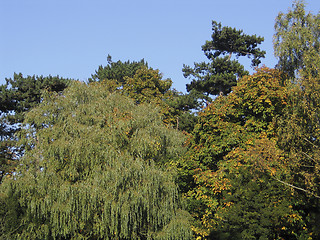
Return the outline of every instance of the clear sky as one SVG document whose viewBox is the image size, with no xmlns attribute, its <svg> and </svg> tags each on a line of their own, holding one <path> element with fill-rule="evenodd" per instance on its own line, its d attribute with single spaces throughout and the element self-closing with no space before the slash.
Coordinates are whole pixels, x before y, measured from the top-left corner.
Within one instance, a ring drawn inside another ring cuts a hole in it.
<svg viewBox="0 0 320 240">
<path fill-rule="evenodd" d="M 5 83 L 5 78 L 12 78 L 14 72 L 26 75 L 56 75 L 86 81 L 95 71 L 99 65 L 106 65 L 106 58 L 109 53 L 114 61 L 139 60 L 143 58 L 148 62 L 149 66 L 162 72 L 165 78 L 172 78 L 173 86 L 180 91 L 185 91 L 185 84 L 190 81 L 184 78 L 182 72 L 183 64 L 191 65 L 195 62 L 206 60 L 200 47 L 207 41 L 211 39 L 211 23 L 213 19 L 223 25 L 242 29 L 245 33 L 263 36 L 265 40 L 261 47 L 268 52 L 262 63 L 269 67 L 274 67 L 276 60 L 273 55 L 272 39 L 274 32 L 274 21 L 279 11 L 286 12 L 292 5 L 293 0 L 157 0 L 0 0 L 0 84 Z M 306 0 L 307 10 L 317 15 L 320 9 L 320 0 Z"/>
</svg>

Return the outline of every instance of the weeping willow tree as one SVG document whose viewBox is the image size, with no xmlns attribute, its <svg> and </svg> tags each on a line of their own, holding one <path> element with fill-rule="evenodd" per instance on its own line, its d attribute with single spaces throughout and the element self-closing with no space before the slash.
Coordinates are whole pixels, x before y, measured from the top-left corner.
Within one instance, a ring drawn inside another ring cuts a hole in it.
<svg viewBox="0 0 320 240">
<path fill-rule="evenodd" d="M 177 189 L 173 175 L 167 166 L 183 152 L 184 137 L 177 131 L 165 127 L 157 110 L 150 105 L 136 105 L 126 97 L 109 93 L 100 83 L 88 85 L 77 82 L 72 85 L 61 95 L 47 95 L 39 107 L 35 108 L 26 115 L 23 145 L 27 146 L 25 154 L 15 175 L 7 178 L 1 186 L 0 197 L 2 205 L 0 209 L 1 218 L 0 231 L 1 236 L 6 239 L 191 239 L 188 213 L 182 210 Z"/>
</svg>

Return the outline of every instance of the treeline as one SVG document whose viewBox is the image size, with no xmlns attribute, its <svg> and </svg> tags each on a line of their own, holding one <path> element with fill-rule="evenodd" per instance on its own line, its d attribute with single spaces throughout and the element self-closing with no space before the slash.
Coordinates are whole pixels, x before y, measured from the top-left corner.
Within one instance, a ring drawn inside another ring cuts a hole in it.
<svg viewBox="0 0 320 240">
<path fill-rule="evenodd" d="M 208 61 L 183 66 L 184 76 L 190 80 L 186 95 L 172 88 L 172 80 L 163 78 L 159 71 L 152 68 L 144 61 L 113 61 L 109 55 L 106 66 L 100 66 L 86 83 L 60 77 L 26 76 L 17 73 L 0 88 L 1 123 L 0 168 L 0 239 L 229 239 L 320 239 L 320 73 L 320 16 L 305 12 L 305 4 L 298 0 L 287 13 L 279 13 L 275 24 L 274 51 L 279 61 L 275 68 L 258 67 L 266 53 L 258 47 L 264 39 L 255 35 L 250 36 L 239 30 L 212 21 L 212 38 L 201 47 Z M 251 75 L 238 60 L 239 57 L 251 59 L 255 72 Z"/>
</svg>

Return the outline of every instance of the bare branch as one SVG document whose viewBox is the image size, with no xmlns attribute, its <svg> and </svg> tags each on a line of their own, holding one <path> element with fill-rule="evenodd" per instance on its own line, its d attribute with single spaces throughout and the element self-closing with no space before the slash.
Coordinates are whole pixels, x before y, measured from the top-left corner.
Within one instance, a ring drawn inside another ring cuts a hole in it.
<svg viewBox="0 0 320 240">
<path fill-rule="evenodd" d="M 312 145 L 316 148 L 319 148 L 319 146 L 318 146 L 313 143 L 308 139 L 306 137 L 303 139 Z"/>
<path fill-rule="evenodd" d="M 301 152 L 315 163 L 318 164 L 314 159 L 315 158 L 313 158 L 306 153 L 305 152 Z M 316 165 L 315 168 L 317 168 Z"/>
<path fill-rule="evenodd" d="M 307 193 L 315 197 L 320 199 L 320 196 L 317 195 L 307 190 L 293 185 L 285 182 L 272 176 L 274 179 L 283 184 L 293 188 Z"/>
</svg>

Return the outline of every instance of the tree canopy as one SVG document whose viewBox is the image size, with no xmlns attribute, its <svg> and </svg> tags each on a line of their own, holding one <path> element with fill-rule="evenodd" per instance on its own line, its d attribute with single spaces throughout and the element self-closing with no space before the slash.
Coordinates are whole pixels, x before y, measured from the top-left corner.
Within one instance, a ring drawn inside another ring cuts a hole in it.
<svg viewBox="0 0 320 240">
<path fill-rule="evenodd" d="M 135 75 L 136 71 L 142 67 L 147 67 L 148 69 L 148 65 L 143 59 L 139 61 L 129 61 L 123 62 L 119 60 L 116 62 L 112 61 L 112 58 L 109 54 L 107 57 L 107 63 L 109 63 L 105 66 L 100 65 L 93 75 L 87 80 L 90 82 L 97 82 L 109 80 L 115 81 L 120 85 L 124 83 L 125 81 L 125 77 L 129 77 L 131 78 Z"/>
<path fill-rule="evenodd" d="M 1 139 L 0 150 L 0 183 L 4 175 L 12 173 L 17 163 L 17 160 L 20 156 L 22 151 L 21 146 L 17 148 L 16 144 L 17 136 L 13 135 L 19 130 L 24 119 L 24 114 L 41 102 L 42 98 L 42 91 L 46 90 L 52 92 L 61 92 L 67 87 L 72 80 L 59 77 L 60 76 L 29 76 L 25 77 L 20 73 L 18 74 L 14 74 L 13 79 L 6 79 L 6 84 L 0 86 L 0 109 L 1 113 L 0 134 Z"/>
<path fill-rule="evenodd" d="M 139 239 L 191 239 L 191 233 L 188 224 L 188 214 L 180 209 L 178 192 L 172 173 L 166 170 L 166 165 L 171 161 L 175 161 L 183 151 L 184 136 L 177 131 L 163 126 L 158 110 L 148 105 L 135 105 L 133 101 L 121 95 L 109 93 L 103 85 L 97 84 L 86 85 L 80 82 L 72 84 L 61 96 L 55 94 L 46 96 L 42 103 L 26 115 L 23 143 L 27 148 L 14 177 L 8 177 L 1 186 L 2 200 L 7 211 L 3 216 L 5 237 L 13 239 Z M 15 201 L 15 207 L 10 206 Z"/>
<path fill-rule="evenodd" d="M 318 182 L 319 176 L 319 70 L 320 63 L 317 45 L 317 15 L 306 14 L 302 0 L 294 3 L 294 10 L 289 10 L 288 14 L 280 13 L 276 23 L 275 50 L 279 57 L 278 70 L 262 68 L 252 75 L 240 78 L 228 96 L 219 96 L 200 113 L 198 122 L 189 141 L 189 151 L 178 163 L 180 187 L 188 204 L 188 209 L 194 218 L 193 230 L 198 238 L 211 239 L 319 239 L 319 209 L 320 199 Z M 293 23 L 298 19 L 299 23 Z"/>
<path fill-rule="evenodd" d="M 275 234 L 278 222 L 271 216 L 265 216 L 268 223 L 259 222 L 259 217 L 267 206 L 271 208 L 267 212 L 273 212 L 273 206 L 267 204 L 270 200 L 262 197 L 274 191 L 278 191 L 279 184 L 268 175 L 256 169 L 256 163 L 248 157 L 245 157 L 246 151 L 251 148 L 255 141 L 263 136 L 268 139 L 274 137 L 273 119 L 280 114 L 286 105 L 287 93 L 281 73 L 273 69 L 262 68 L 251 76 L 247 76 L 239 80 L 238 84 L 227 97 L 221 96 L 216 99 L 205 110 L 199 114 L 199 120 L 190 139 L 190 148 L 188 154 L 179 162 L 181 187 L 188 204 L 188 209 L 195 219 L 194 230 L 199 236 L 209 236 L 216 237 L 221 235 L 221 239 L 229 239 L 233 235 L 235 239 L 242 239 L 245 235 L 255 239 L 262 236 L 268 239 L 272 237 L 266 230 L 272 228 L 272 234 Z M 274 211 L 282 211 L 278 205 Z M 253 230 L 259 225 L 261 230 Z M 243 198 L 239 198 L 234 195 L 239 196 L 243 193 Z M 266 186 L 265 181 L 272 181 Z M 254 211 L 248 206 L 255 206 Z M 245 225 L 241 224 L 242 221 L 248 223 Z M 258 197 L 257 192 L 263 194 Z M 277 218 L 278 213 L 273 217 Z M 245 214 L 249 214 L 246 219 Z M 225 222 L 230 221 L 230 225 Z"/>
<path fill-rule="evenodd" d="M 134 99 L 136 104 L 145 103 L 152 103 L 160 107 L 164 122 L 168 125 L 174 126 L 184 131 L 191 132 L 195 123 L 196 116 L 191 111 L 199 107 L 196 96 L 192 94 L 183 94 L 172 88 L 172 79 L 164 79 L 160 71 L 152 68 L 142 59 L 139 62 L 131 61 L 122 62 L 122 61 L 113 62 L 110 55 L 108 57 L 108 65 L 104 67 L 101 65 L 94 75 L 89 79 L 89 83 L 100 82 L 107 86 L 109 92 L 116 92 Z"/>
<path fill-rule="evenodd" d="M 274 44 L 275 56 L 279 58 L 278 67 L 279 68 L 284 71 L 292 78 L 299 74 L 299 70 L 311 70 L 314 61 L 319 62 L 320 31 L 320 14 L 314 15 L 311 13 L 306 13 L 305 9 L 305 5 L 303 1 L 298 1 L 293 4 L 293 8 L 289 9 L 288 13 L 279 13 L 276 19 L 275 26 Z M 315 74 L 319 74 L 318 70 Z"/>
<path fill-rule="evenodd" d="M 0 239 L 115 239 L 119 240 L 186 239 L 206 240 L 213 239 L 320 239 L 320 233 L 320 95 L 319 14 L 306 13 L 304 1 L 295 1 L 287 13 L 279 13 L 275 24 L 274 49 L 279 61 L 275 68 L 257 67 L 265 53 L 257 46 L 263 41 L 262 37 L 244 34 L 242 30 L 222 26 L 219 22 L 212 21 L 212 39 L 203 45 L 202 49 L 209 62 L 195 63 L 194 68 L 184 65 L 183 74 L 193 80 L 187 86 L 188 94 L 184 94 L 172 88 L 172 79 L 164 79 L 160 71 L 149 67 L 145 61 L 113 61 L 109 55 L 107 66 L 100 66 L 87 83 L 56 77 L 27 77 L 17 74 L 0 87 L 1 134 L 0 157 Z M 237 59 L 241 57 L 249 57 L 256 70 L 250 75 Z"/>
<path fill-rule="evenodd" d="M 252 65 L 257 67 L 260 62 L 260 58 L 264 58 L 265 52 L 256 47 L 264 40 L 263 37 L 258 37 L 254 35 L 251 36 L 243 33 L 243 30 L 239 30 L 226 26 L 222 27 L 221 23 L 217 23 L 216 21 L 212 21 L 212 40 L 206 42 L 202 47 L 203 52 L 208 59 L 210 63 L 203 62 L 199 63 L 195 63 L 193 68 L 184 64 L 183 70 L 185 78 L 191 78 L 191 83 L 187 85 L 187 92 L 194 91 L 202 93 L 207 96 L 212 95 L 227 94 L 231 91 L 231 87 L 236 85 L 236 81 L 241 77 L 249 73 L 244 68 L 242 64 L 240 64 L 238 60 L 231 60 L 232 54 L 235 54 L 236 57 L 245 56 L 252 58 Z"/>
</svg>

